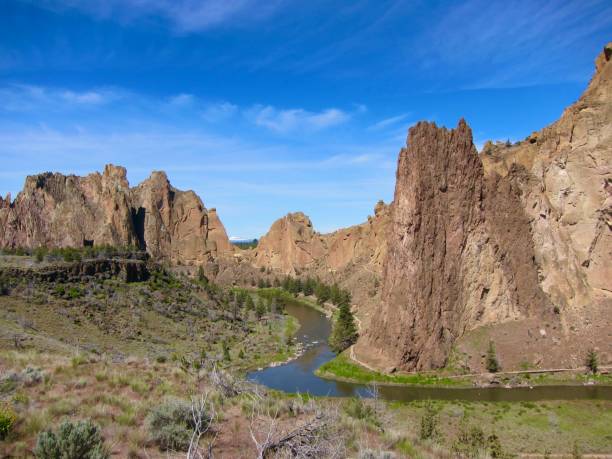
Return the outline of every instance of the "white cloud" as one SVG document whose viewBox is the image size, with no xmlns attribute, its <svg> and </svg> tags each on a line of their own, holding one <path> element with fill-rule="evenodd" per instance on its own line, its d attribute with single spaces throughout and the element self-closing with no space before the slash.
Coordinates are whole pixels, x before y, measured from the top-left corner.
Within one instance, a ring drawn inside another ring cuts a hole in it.
<svg viewBox="0 0 612 459">
<path fill-rule="evenodd" d="M 90 106 L 96 106 L 111 103 L 125 96 L 124 92 L 113 89 L 96 89 L 84 91 L 77 91 L 43 87 L 31 85 L 16 84 L 0 87 L 0 98 L 3 103 L 0 108 L 9 111 L 26 111 L 39 110 L 43 108 L 51 109 L 56 111 L 67 108 Z"/>
<path fill-rule="evenodd" d="M 206 120 L 210 122 L 216 122 L 224 120 L 234 115 L 238 110 L 238 106 L 228 102 L 219 102 L 221 103 L 210 104 L 206 107 L 202 113 L 202 117 Z"/>
<path fill-rule="evenodd" d="M 195 99 L 195 98 L 192 94 L 181 93 L 174 96 L 170 97 L 169 101 L 170 105 L 178 107 L 183 107 L 192 105 Z"/>
<path fill-rule="evenodd" d="M 410 113 L 406 113 L 387 118 L 379 121 L 368 128 L 370 130 L 380 130 L 396 124 L 404 120 L 410 116 Z"/>
<path fill-rule="evenodd" d="M 252 108 L 246 112 L 247 117 L 257 125 L 261 126 L 280 133 L 286 133 L 297 130 L 319 130 L 342 124 L 350 119 L 350 115 L 344 111 L 334 108 L 326 109 L 320 112 L 311 112 L 300 108 L 283 110 L 270 106 L 263 106 L 259 105 Z"/>
</svg>

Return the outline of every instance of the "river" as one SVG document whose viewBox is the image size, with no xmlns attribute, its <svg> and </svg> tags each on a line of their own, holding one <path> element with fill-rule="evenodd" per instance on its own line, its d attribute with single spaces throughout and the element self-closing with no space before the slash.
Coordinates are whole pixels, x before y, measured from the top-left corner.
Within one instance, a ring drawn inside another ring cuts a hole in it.
<svg viewBox="0 0 612 459">
<path fill-rule="evenodd" d="M 369 387 L 363 384 L 342 382 L 318 377 L 313 373 L 317 368 L 335 356 L 326 343 L 331 330 L 331 324 L 326 316 L 313 308 L 297 303 L 286 303 L 286 312 L 296 318 L 301 325 L 295 338 L 307 349 L 300 357 L 283 365 L 267 368 L 249 373 L 246 378 L 270 388 L 290 393 L 306 393 L 317 396 L 335 396 L 346 397 L 355 396 L 368 397 L 372 395 Z M 528 401 L 596 399 L 594 400 L 612 400 L 612 386 L 536 386 L 532 388 L 522 387 L 509 389 L 501 387 L 473 388 L 454 388 L 381 385 L 377 386 L 380 397 L 387 400 L 408 401 L 429 399 L 477 401 L 505 401 L 509 402 Z"/>
</svg>

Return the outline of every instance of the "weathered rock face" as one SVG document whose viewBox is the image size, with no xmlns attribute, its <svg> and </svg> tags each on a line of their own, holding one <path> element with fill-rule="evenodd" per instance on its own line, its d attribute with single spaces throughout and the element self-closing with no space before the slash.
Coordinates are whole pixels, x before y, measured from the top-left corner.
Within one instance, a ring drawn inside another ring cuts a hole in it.
<svg viewBox="0 0 612 459">
<path fill-rule="evenodd" d="M 296 270 L 305 269 L 313 266 L 317 259 L 323 256 L 325 252 L 325 248 L 322 237 L 314 231 L 313 226 L 309 218 L 300 212 L 289 214 L 273 223 L 268 233 L 260 239 L 255 255 L 254 264 L 258 267 L 266 267 L 288 274 L 295 274 Z"/>
<path fill-rule="evenodd" d="M 309 218 L 302 213 L 291 213 L 275 222 L 267 234 L 260 239 L 254 254 L 254 264 L 258 267 L 272 268 L 282 274 L 292 274 L 309 270 L 320 275 L 328 272 L 335 273 L 343 270 L 352 264 L 367 265 L 376 272 L 380 271 L 386 250 L 386 234 L 390 219 L 389 207 L 381 201 L 376 205 L 374 217 L 368 217 L 368 222 L 326 234 L 320 234 L 315 231 Z"/>
<path fill-rule="evenodd" d="M 440 129 L 431 123 L 420 123 L 410 129 L 408 146 L 400 152 L 393 208 L 393 218 L 383 276 L 382 308 L 373 318 L 362 344 L 370 347 L 369 354 L 381 353 L 394 364 L 406 369 L 421 369 L 442 366 L 455 339 L 467 330 L 479 325 L 513 319 L 545 304 L 545 297 L 538 291 L 535 267 L 532 261 L 521 267 L 535 288 L 529 301 L 521 301 L 522 290 L 512 268 L 524 259 L 513 263 L 512 249 L 496 236 L 495 227 L 506 228 L 508 241 L 521 232 L 516 227 L 527 221 L 515 216 L 516 207 L 499 209 L 494 205 L 489 206 L 483 168 L 473 143 L 471 131 L 462 119 L 455 130 Z M 527 254 L 531 247 L 527 238 Z"/>
<path fill-rule="evenodd" d="M 508 177 L 517 167 L 526 171 L 526 178 L 517 182 L 520 192 L 522 205 L 529 218 L 534 242 L 536 260 L 540 270 L 540 283 L 555 305 L 576 318 L 583 314 L 585 307 L 592 303 L 612 299 L 612 267 L 610 263 L 612 247 L 612 84 L 612 43 L 607 45 L 596 61 L 596 73 L 585 92 L 577 102 L 565 110 L 560 120 L 516 145 L 508 148 L 498 147 L 485 151 L 482 158 L 486 170 Z"/>
<path fill-rule="evenodd" d="M 129 202 L 129 189 L 124 168 L 108 165 L 103 174 L 95 173 L 86 177 L 66 176 L 48 173 L 27 177 L 24 188 L 13 203 L 5 206 L 0 210 L 0 246 L 19 247 L 35 247 L 40 245 L 49 247 L 82 246 L 86 240 L 115 245 L 127 245 L 136 243 L 132 226 Z"/>
<path fill-rule="evenodd" d="M 576 364 L 573 354 L 580 342 L 587 340 L 606 354 L 611 350 L 608 336 L 599 329 L 609 327 L 609 309 L 612 304 L 612 269 L 609 262 L 612 249 L 611 217 L 612 159 L 612 46 L 608 45 L 596 62 L 597 73 L 579 101 L 566 110 L 559 121 L 515 146 L 487 145 L 481 159 L 474 148 L 470 129 L 462 120 L 455 130 L 438 129 L 434 124 L 420 123 L 411 129 L 407 146 L 400 154 L 393 210 L 393 220 L 383 274 L 382 307 L 373 317 L 356 350 L 359 357 L 383 368 L 426 369 L 444 366 L 453 343 L 477 327 L 490 323 L 489 331 L 506 330 L 497 337 L 508 360 L 516 365 L 527 348 L 548 354 L 538 359 L 540 363 L 566 362 Z M 552 343 L 535 342 L 529 328 L 544 322 L 550 330 L 565 330 Z M 523 323 L 524 338 L 516 336 L 515 324 Z M 506 337 L 508 330 L 515 336 L 512 340 Z"/>
<path fill-rule="evenodd" d="M 179 264 L 198 264 L 212 257 L 232 252 L 232 247 L 218 216 L 213 212 L 213 227 L 210 239 L 209 215 L 198 196 L 191 191 L 183 192 L 172 187 L 163 172 L 155 172 L 146 180 L 135 188 L 129 188 L 125 168 L 107 165 L 103 174 L 95 173 L 85 177 L 67 176 L 49 173 L 28 177 L 23 190 L 11 204 L 10 198 L 0 204 L 0 247 L 79 247 L 89 243 L 98 245 L 107 244 L 118 246 L 136 245 L 146 249 L 153 257 Z"/>
</svg>

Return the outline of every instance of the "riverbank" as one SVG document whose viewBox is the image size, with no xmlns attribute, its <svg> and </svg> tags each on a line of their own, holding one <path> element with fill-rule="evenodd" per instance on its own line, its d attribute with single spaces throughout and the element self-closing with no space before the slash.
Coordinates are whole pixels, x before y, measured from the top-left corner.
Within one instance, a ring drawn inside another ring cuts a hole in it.
<svg viewBox="0 0 612 459">
<path fill-rule="evenodd" d="M 333 359 L 325 363 L 314 372 L 317 376 L 327 379 L 359 384 L 370 384 L 377 383 L 386 385 L 405 386 L 452 387 L 458 388 L 481 387 L 526 387 L 554 385 L 601 385 L 612 386 L 612 374 L 587 374 L 585 369 L 548 369 L 501 372 L 493 374 L 486 373 L 459 375 L 436 374 L 435 372 L 406 374 L 389 374 L 381 373 L 365 367 L 352 360 L 349 349 Z M 603 371 L 609 371 L 606 366 Z"/>
</svg>

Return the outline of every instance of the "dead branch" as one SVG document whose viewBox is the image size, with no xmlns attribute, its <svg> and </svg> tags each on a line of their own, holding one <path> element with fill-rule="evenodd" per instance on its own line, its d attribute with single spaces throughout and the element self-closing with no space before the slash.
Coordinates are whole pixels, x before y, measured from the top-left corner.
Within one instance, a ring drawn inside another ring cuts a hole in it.
<svg viewBox="0 0 612 459">
<path fill-rule="evenodd" d="M 212 431 L 212 425 L 216 416 L 214 404 L 208 402 L 208 393 L 200 395 L 200 399 L 192 398 L 191 407 L 192 418 L 194 424 L 193 431 L 187 455 L 187 459 L 213 459 L 213 446 L 216 439 L 216 434 L 209 443 L 205 451 L 200 448 L 200 441 L 203 435 Z"/>
</svg>

